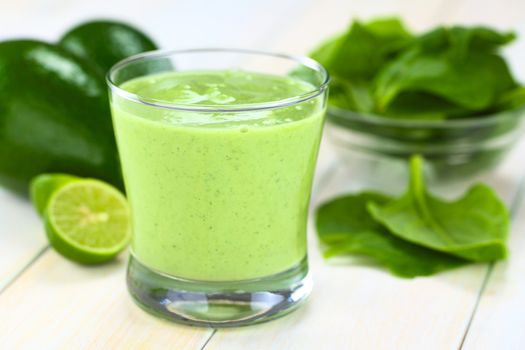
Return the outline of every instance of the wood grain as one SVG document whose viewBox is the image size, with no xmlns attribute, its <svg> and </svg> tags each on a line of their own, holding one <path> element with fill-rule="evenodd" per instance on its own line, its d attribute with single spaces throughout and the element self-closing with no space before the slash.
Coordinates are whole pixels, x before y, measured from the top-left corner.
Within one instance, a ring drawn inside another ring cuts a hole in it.
<svg viewBox="0 0 525 350">
<path fill-rule="evenodd" d="M 134 305 L 127 293 L 125 283 L 125 256 L 110 265 L 94 267 L 81 266 L 67 261 L 52 250 L 48 250 L 41 259 L 37 261 L 9 288 L 0 297 L 0 349 L 200 349 L 211 334 L 212 329 L 184 327 L 158 319 L 147 314 Z"/>
<path fill-rule="evenodd" d="M 16 196 L 0 188 L 0 291 L 37 256 L 47 245 L 47 240 L 41 228 L 42 224 L 40 219 L 34 210 L 25 199 Z"/>
<path fill-rule="evenodd" d="M 510 257 L 507 261 L 496 264 L 483 291 L 479 305 L 475 313 L 472 324 L 466 337 L 463 349 L 523 349 L 525 345 L 525 334 L 522 329 L 525 322 L 525 257 L 523 253 L 525 249 L 525 213 L 524 196 L 521 192 L 520 199 L 520 210 L 516 213 L 510 238 Z"/>
<path fill-rule="evenodd" d="M 512 228 L 510 233 L 509 244 L 510 256 L 506 261 L 491 265 L 487 271 L 484 282 L 478 298 L 478 305 L 472 316 L 472 320 L 467 331 L 461 349 L 523 349 L 525 345 L 525 336 L 521 330 L 525 317 L 525 302 L 523 298 L 525 291 L 525 284 L 522 277 L 525 270 L 525 259 L 522 253 L 525 248 L 525 177 L 521 177 L 519 190 L 515 195 L 511 208 L 513 212 Z M 522 165 L 523 154 L 525 154 L 525 148 L 522 144 L 520 157 L 514 157 L 512 167 L 525 171 Z"/>
<path fill-rule="evenodd" d="M 452 349 L 460 347 L 466 332 L 465 348 L 523 348 L 525 341 L 521 328 L 525 306 L 521 297 L 525 289 L 520 277 L 525 269 L 525 259 L 519 251 L 524 249 L 525 213 L 522 206 L 512 234 L 512 258 L 506 263 L 497 265 L 481 298 L 478 311 L 474 314 L 488 269 L 486 265 L 476 265 L 432 277 L 406 280 L 393 277 L 378 268 L 343 259 L 327 263 L 320 257 L 314 233 L 310 226 L 309 255 L 315 286 L 312 296 L 305 306 L 285 318 L 261 325 L 212 333 L 210 329 L 183 327 L 151 317 L 133 305 L 125 289 L 125 256 L 113 264 L 95 268 L 87 268 L 70 263 L 51 250 L 38 255 L 46 245 L 40 221 L 27 203 L 0 189 L 0 288 L 17 277 L 0 296 L 0 349 L 15 349 L 224 349 Z M 51 0 L 44 6 L 30 0 L 23 0 L 18 3 L 12 2 L 0 13 L 3 25 L 2 38 L 16 35 L 33 36 L 37 27 L 39 36 L 52 40 L 66 27 L 79 20 L 101 15 L 122 18 L 138 24 L 155 36 L 164 47 L 229 46 L 260 48 L 299 54 L 304 54 L 324 38 L 345 28 L 351 18 L 401 13 L 414 29 L 424 29 L 441 22 L 485 22 L 503 27 L 516 25 L 525 34 L 522 18 L 523 1 L 509 0 L 495 3 L 487 0 L 476 1 L 358 0 L 292 0 L 256 2 L 238 1 L 209 3 L 205 11 L 191 0 L 156 0 L 145 10 L 142 4 L 122 0 L 82 2 Z M 314 203 L 344 192 L 358 190 L 363 186 L 352 181 L 352 168 L 334 167 L 337 157 L 326 140 L 321 150 L 314 188 Z M 482 179 L 493 185 L 508 203 L 513 201 L 522 171 L 524 148 L 522 144 L 497 171 Z M 510 53 L 519 75 L 525 76 L 521 63 L 525 49 L 520 45 Z M 33 28 L 26 25 L 26 19 L 32 20 Z"/>
</svg>

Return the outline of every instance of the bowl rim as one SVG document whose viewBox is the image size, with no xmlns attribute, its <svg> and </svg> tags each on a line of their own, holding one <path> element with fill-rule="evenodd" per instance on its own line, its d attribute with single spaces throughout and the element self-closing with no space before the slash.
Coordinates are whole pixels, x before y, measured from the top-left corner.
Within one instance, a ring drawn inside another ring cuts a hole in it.
<svg viewBox="0 0 525 350">
<path fill-rule="evenodd" d="M 366 113 L 358 112 L 330 105 L 328 105 L 327 115 L 336 117 L 341 119 L 360 122 L 364 124 L 368 124 L 395 127 L 414 128 L 452 128 L 475 127 L 486 126 L 496 124 L 505 120 L 515 118 L 515 113 L 521 113 L 525 114 L 525 104 L 519 107 L 477 117 L 439 120 L 424 120 L 400 118 L 390 118 L 371 113 Z"/>
</svg>

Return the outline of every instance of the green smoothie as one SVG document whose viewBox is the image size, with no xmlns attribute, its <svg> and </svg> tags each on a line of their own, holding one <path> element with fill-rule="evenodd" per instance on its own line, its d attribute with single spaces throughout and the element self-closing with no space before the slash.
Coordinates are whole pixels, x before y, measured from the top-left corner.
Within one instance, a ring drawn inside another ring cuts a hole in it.
<svg viewBox="0 0 525 350">
<path fill-rule="evenodd" d="M 133 231 L 132 254 L 143 264 L 154 270 L 180 278 L 204 281 L 235 281 L 269 276 L 292 268 L 306 258 L 306 226 L 311 184 L 320 140 L 325 109 L 323 97 L 292 103 L 278 108 L 253 110 L 254 106 L 289 99 L 313 91 L 313 86 L 292 78 L 241 71 L 176 71 L 138 78 L 124 83 L 120 88 L 137 95 L 146 102 L 171 103 L 175 106 L 196 107 L 194 111 L 155 107 L 123 99 L 112 99 L 113 117 L 128 197 L 131 205 Z M 246 107 L 246 111 L 228 111 L 233 107 Z M 199 111 L 204 107 L 213 107 L 214 111 Z"/>
</svg>

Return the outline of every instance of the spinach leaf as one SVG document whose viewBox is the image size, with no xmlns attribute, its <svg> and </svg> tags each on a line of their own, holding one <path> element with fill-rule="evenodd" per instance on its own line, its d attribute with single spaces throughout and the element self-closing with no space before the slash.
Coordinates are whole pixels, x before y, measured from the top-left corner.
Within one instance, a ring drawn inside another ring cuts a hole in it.
<svg viewBox="0 0 525 350">
<path fill-rule="evenodd" d="M 425 187 L 422 175 L 422 158 L 418 156 L 413 156 L 410 163 L 411 171 L 411 177 L 408 190 L 403 196 L 388 203 L 372 202 L 368 204 L 368 209 L 373 218 L 388 228 L 391 233 L 407 241 L 439 251 L 451 254 L 466 259 L 479 262 L 496 260 L 505 258 L 507 254 L 506 243 L 509 225 L 509 217 L 506 207 L 489 187 L 479 184 L 471 188 L 461 199 L 450 202 L 441 200 L 429 194 Z"/>
<path fill-rule="evenodd" d="M 469 52 L 483 52 L 487 53 L 496 52 L 500 47 L 512 42 L 517 36 L 512 32 L 502 33 L 486 27 L 468 27 L 454 26 L 452 27 L 438 27 L 418 37 L 414 42 L 415 45 L 420 47 L 423 51 L 430 53 L 446 50 L 453 50 L 457 57 L 463 55 Z"/>
<path fill-rule="evenodd" d="M 461 107 L 438 96 L 420 91 L 404 91 L 399 94 L 384 112 L 383 117 L 406 119 L 421 120 L 442 120 L 453 117 L 458 118 L 471 114 L 471 111 Z"/>
<path fill-rule="evenodd" d="M 322 242 L 329 244 L 338 242 L 347 238 L 353 233 L 366 231 L 379 231 L 384 228 L 367 212 L 366 203 L 372 201 L 376 203 L 385 204 L 392 200 L 390 196 L 374 192 L 362 192 L 364 193 L 353 195 L 349 195 L 332 200 L 320 206 L 317 212 L 316 223 L 319 237 Z"/>
<path fill-rule="evenodd" d="M 342 77 L 349 80 L 365 80 L 372 79 L 380 68 L 390 59 L 410 42 L 412 36 L 408 33 L 399 20 L 395 19 L 387 19 L 364 24 L 358 21 L 354 22 L 346 34 L 336 41 L 337 45 L 333 50 L 333 52 L 327 63 L 328 70 L 335 76 Z"/>
<path fill-rule="evenodd" d="M 502 33 L 486 27 L 477 26 L 471 27 L 454 26 L 452 27 L 439 27 L 428 32 L 422 35 L 413 42 L 424 51 L 429 53 L 447 50 L 453 50 L 457 56 L 463 55 L 470 51 L 485 52 L 487 53 L 494 52 L 501 47 L 513 41 L 516 37 L 515 33 L 511 32 Z"/>
<path fill-rule="evenodd" d="M 391 59 L 412 40 L 412 36 L 404 27 L 400 20 L 388 18 L 374 21 L 364 24 L 358 21 L 353 22 L 347 32 L 329 39 L 309 55 L 318 61 L 328 69 L 332 77 L 330 97 L 330 104 L 343 108 L 361 112 L 372 112 L 374 108 L 371 83 L 378 70 Z"/>
<path fill-rule="evenodd" d="M 435 95 L 474 113 L 488 109 L 496 103 L 501 94 L 517 86 L 504 59 L 491 51 L 513 39 L 513 34 L 502 34 L 483 28 L 476 27 L 472 28 L 453 27 L 451 28 L 439 28 L 418 38 L 413 46 L 384 68 L 376 77 L 375 96 L 378 113 L 384 113 L 398 96 L 403 92 L 419 91 Z"/>
<path fill-rule="evenodd" d="M 342 41 L 343 35 L 337 35 L 333 37 L 328 39 L 320 45 L 320 46 L 310 53 L 310 57 L 316 60 L 327 68 L 332 58 Z"/>
<path fill-rule="evenodd" d="M 367 114 L 377 114 L 391 118 L 433 120 L 456 118 L 478 117 L 525 104 L 521 94 L 512 94 L 519 86 L 514 80 L 505 61 L 498 53 L 501 47 L 513 41 L 516 36 L 511 32 L 501 32 L 482 26 L 464 27 L 460 26 L 439 27 L 419 36 L 413 36 L 398 18 L 384 18 L 365 23 L 355 20 L 345 33 L 332 37 L 311 53 L 312 57 L 322 63 L 328 70 L 333 78 L 329 100 L 329 105 Z"/>
<path fill-rule="evenodd" d="M 354 81 L 352 82 L 334 77 L 332 81 L 330 89 L 329 102 L 332 106 L 336 106 L 340 108 L 366 113 L 371 113 L 374 109 L 374 102 L 370 84 L 365 81 Z"/>
<path fill-rule="evenodd" d="M 505 92 L 500 98 L 497 105 L 496 104 L 496 109 L 500 111 L 511 110 L 521 107 L 525 105 L 525 87 L 520 86 L 512 90 Z"/>
<path fill-rule="evenodd" d="M 372 218 L 366 208 L 367 203 L 372 202 L 380 204 L 387 204 L 392 198 L 382 194 L 371 192 L 365 192 L 360 194 L 344 196 L 324 204 L 318 209 L 316 222 L 318 235 L 321 241 L 328 247 L 324 254 L 326 258 L 338 255 L 349 254 L 367 256 L 386 268 L 395 275 L 402 277 L 409 277 L 424 276 L 464 265 L 468 262 L 456 257 L 431 250 L 405 241 L 389 233 L 387 229 Z"/>
</svg>

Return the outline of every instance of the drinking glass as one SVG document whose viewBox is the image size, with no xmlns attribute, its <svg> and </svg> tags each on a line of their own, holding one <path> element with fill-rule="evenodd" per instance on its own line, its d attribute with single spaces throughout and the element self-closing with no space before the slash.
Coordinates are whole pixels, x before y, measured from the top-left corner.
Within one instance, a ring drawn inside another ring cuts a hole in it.
<svg viewBox="0 0 525 350">
<path fill-rule="evenodd" d="M 218 327 L 245 325 L 275 318 L 295 309 L 308 295 L 311 289 L 307 260 L 306 239 L 307 216 L 313 175 L 323 126 L 329 77 L 322 65 L 309 58 L 244 50 L 213 49 L 158 51 L 134 56 L 118 63 L 108 73 L 113 121 L 127 194 L 131 209 L 132 241 L 127 276 L 128 289 L 135 302 L 146 311 L 177 322 Z M 241 77 L 245 83 L 262 90 L 283 88 L 267 83 L 273 78 L 303 87 L 297 95 L 250 103 L 250 90 L 239 85 L 237 95 L 246 97 L 246 101 L 232 102 L 236 99 L 221 92 L 221 85 L 206 80 L 210 73 L 219 72 L 235 89 L 235 80 L 228 81 L 228 75 Z M 202 95 L 161 77 L 175 73 L 206 87 L 212 103 L 202 103 Z M 179 89 L 184 102 L 158 97 L 159 91 Z M 141 79 L 142 88 L 139 93 L 128 86 Z M 148 94 L 149 89 L 158 93 L 154 96 Z"/>
</svg>

